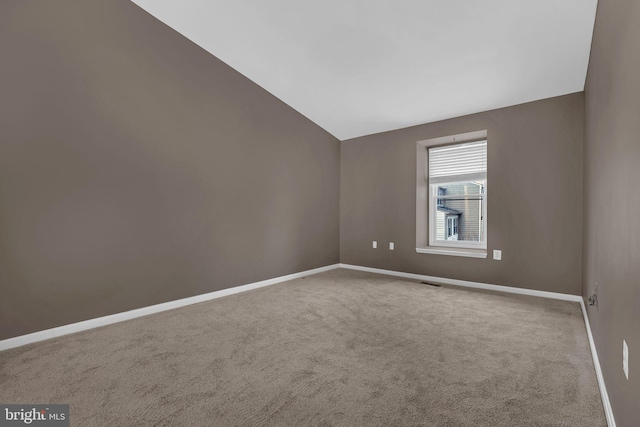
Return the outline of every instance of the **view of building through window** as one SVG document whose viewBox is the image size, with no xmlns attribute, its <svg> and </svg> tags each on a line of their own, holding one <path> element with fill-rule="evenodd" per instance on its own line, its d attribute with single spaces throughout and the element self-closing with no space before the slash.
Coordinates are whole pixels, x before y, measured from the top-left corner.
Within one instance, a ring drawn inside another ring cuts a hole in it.
<svg viewBox="0 0 640 427">
<path fill-rule="evenodd" d="M 436 234 L 436 240 L 458 240 L 479 242 L 483 233 L 483 214 L 482 197 L 485 185 L 483 181 L 468 182 L 445 184 L 438 185 L 437 193 Z"/>
</svg>

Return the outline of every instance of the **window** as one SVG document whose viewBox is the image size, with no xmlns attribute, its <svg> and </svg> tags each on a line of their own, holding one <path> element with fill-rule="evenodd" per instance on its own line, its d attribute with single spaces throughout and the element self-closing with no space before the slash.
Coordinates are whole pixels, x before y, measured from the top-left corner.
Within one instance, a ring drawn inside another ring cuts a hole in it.
<svg viewBox="0 0 640 427">
<path fill-rule="evenodd" d="M 486 193 L 487 170 L 486 151 L 487 144 L 486 140 L 428 148 L 428 183 L 430 192 L 429 203 L 429 246 L 444 246 L 474 248 L 486 248 L 485 233 L 486 206 L 484 202 Z"/>
<path fill-rule="evenodd" d="M 487 237 L 487 131 L 476 131 L 467 133 L 417 142 L 416 209 L 416 252 L 486 258 Z"/>
<path fill-rule="evenodd" d="M 440 187 L 438 187 L 438 196 L 442 196 L 446 195 L 446 188 Z M 443 206 L 444 201 L 442 198 L 438 198 L 437 203 L 438 207 Z"/>
<path fill-rule="evenodd" d="M 447 232 L 445 238 L 445 240 L 458 240 L 458 216 L 447 216 Z"/>
</svg>

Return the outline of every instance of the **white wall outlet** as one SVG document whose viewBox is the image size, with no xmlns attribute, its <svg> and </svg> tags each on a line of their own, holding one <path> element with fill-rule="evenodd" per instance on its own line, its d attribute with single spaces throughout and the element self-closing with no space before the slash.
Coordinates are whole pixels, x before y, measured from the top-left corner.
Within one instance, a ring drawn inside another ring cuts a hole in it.
<svg viewBox="0 0 640 427">
<path fill-rule="evenodd" d="M 502 251 L 500 250 L 493 250 L 493 259 L 496 260 L 501 260 L 502 256 Z"/>
<path fill-rule="evenodd" d="M 377 247 L 377 241 L 373 241 L 372 246 L 375 250 Z"/>
<path fill-rule="evenodd" d="M 389 250 L 394 250 L 394 242 L 390 242 L 389 245 Z"/>
<path fill-rule="evenodd" d="M 623 370 L 626 378 L 628 381 L 629 372 L 629 368 L 628 364 L 629 358 L 629 352 L 627 344 L 625 340 L 623 340 Z"/>
</svg>

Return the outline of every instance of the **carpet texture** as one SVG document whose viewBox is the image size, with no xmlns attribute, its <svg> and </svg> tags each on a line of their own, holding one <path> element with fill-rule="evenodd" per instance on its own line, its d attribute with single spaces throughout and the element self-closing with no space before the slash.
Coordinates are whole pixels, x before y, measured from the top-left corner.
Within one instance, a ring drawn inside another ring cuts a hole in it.
<svg viewBox="0 0 640 427">
<path fill-rule="evenodd" d="M 109 326 L 0 352 L 0 403 L 70 403 L 72 426 L 123 426 L 146 425 L 171 426 L 245 426 L 304 425 L 327 426 L 607 426 L 580 308 L 577 303 L 449 287 L 435 287 L 392 277 L 341 269 Z"/>
</svg>

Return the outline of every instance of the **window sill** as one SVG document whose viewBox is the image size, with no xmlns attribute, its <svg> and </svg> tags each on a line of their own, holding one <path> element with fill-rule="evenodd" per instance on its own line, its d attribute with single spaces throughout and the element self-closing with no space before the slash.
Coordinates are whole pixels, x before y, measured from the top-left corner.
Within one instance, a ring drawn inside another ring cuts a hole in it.
<svg viewBox="0 0 640 427">
<path fill-rule="evenodd" d="M 477 258 L 487 258 L 487 253 L 485 249 L 464 249 L 445 247 L 432 247 L 417 247 L 416 252 L 420 253 L 433 254 L 455 256 Z"/>
</svg>

